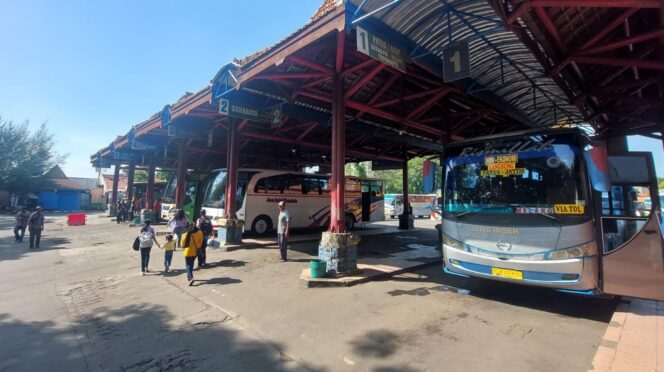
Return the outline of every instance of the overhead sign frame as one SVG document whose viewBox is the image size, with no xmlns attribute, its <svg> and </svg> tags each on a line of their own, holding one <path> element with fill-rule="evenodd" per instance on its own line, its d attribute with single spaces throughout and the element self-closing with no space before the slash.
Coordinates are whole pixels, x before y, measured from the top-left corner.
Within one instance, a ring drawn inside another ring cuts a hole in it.
<svg viewBox="0 0 664 372">
<path fill-rule="evenodd" d="M 384 38 L 359 26 L 356 29 L 356 46 L 358 51 L 400 71 L 406 73 L 407 53 L 405 49 L 388 41 Z"/>
</svg>

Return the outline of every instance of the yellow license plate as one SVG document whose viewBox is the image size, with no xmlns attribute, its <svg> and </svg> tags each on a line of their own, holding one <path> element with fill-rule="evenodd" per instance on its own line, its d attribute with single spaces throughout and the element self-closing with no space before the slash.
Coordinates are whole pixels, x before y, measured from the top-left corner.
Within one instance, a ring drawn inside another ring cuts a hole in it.
<svg viewBox="0 0 664 372">
<path fill-rule="evenodd" d="M 521 280 L 523 280 L 523 272 L 520 271 L 507 269 L 499 268 L 492 267 L 492 275 L 507 278 Z"/>
</svg>

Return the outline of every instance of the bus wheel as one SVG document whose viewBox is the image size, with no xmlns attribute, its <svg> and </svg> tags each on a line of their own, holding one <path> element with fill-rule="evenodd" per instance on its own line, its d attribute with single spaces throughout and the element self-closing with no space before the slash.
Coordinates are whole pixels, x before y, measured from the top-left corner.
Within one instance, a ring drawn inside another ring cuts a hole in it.
<svg viewBox="0 0 664 372">
<path fill-rule="evenodd" d="M 252 224 L 252 231 L 255 233 L 259 235 L 263 235 L 272 230 L 272 223 L 271 218 L 265 215 L 261 215 L 254 219 L 253 223 Z"/>
<path fill-rule="evenodd" d="M 355 219 L 354 215 L 350 214 L 346 214 L 345 219 L 345 223 L 347 231 L 350 231 L 354 229 L 355 223 Z"/>
</svg>

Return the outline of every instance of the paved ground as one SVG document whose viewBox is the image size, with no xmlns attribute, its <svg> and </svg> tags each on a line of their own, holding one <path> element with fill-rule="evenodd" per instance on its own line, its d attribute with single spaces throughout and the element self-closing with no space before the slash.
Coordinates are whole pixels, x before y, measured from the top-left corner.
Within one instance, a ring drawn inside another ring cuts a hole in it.
<svg viewBox="0 0 664 372">
<path fill-rule="evenodd" d="M 460 279 L 442 274 L 438 265 L 386 280 L 345 288 L 300 288 L 298 276 L 316 250 L 315 242 L 296 243 L 287 263 L 280 262 L 276 248 L 267 247 L 209 254 L 214 267 L 196 272 L 197 285 L 186 287 L 181 252 L 176 252 L 173 272 L 165 275 L 160 272 L 162 251 L 153 250 L 150 276 L 139 276 L 139 256 L 129 248 L 137 230 L 114 224 L 103 218 L 90 218 L 91 223 L 83 227 L 65 227 L 62 217 L 48 222 L 42 249 L 34 252 L 12 242 L 9 219 L 1 217 L 0 228 L 0 370 L 126 370 L 208 370 L 419 371 L 498 370 L 521 371 L 587 371 L 612 315 L 615 303 L 562 294 L 547 290 Z M 409 241 L 400 234 L 364 238 L 364 251 L 380 256 L 382 250 L 398 249 Z M 434 230 L 424 240 L 436 240 Z M 431 222 L 417 222 L 430 227 Z"/>
</svg>

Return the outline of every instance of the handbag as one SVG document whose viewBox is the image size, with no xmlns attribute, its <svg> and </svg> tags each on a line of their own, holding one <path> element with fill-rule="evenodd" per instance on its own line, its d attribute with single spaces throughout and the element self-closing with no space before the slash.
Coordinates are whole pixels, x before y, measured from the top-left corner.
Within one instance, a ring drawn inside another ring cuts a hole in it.
<svg viewBox="0 0 664 372">
<path fill-rule="evenodd" d="M 140 247 L 140 241 L 139 237 L 136 237 L 135 239 L 132 247 L 134 251 L 139 251 Z"/>
</svg>

